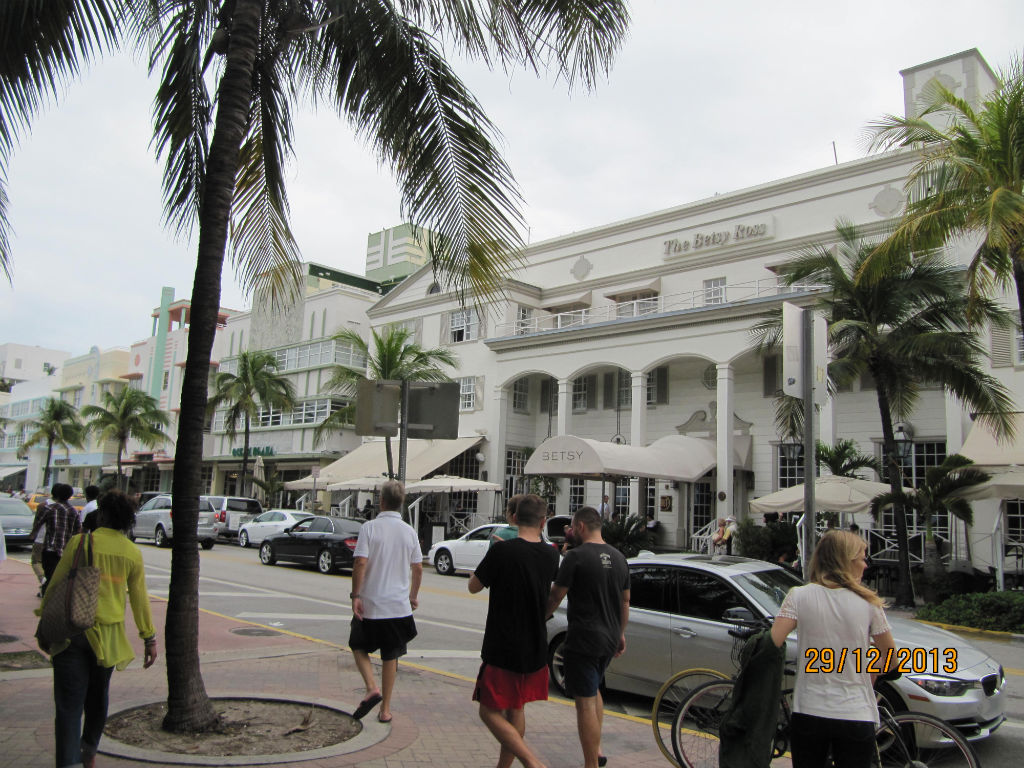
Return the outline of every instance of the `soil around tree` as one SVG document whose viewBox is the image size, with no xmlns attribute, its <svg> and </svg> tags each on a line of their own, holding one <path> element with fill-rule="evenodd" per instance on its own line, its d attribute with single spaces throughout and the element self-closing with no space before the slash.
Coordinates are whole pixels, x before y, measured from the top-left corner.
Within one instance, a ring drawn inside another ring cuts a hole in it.
<svg viewBox="0 0 1024 768">
<path fill-rule="evenodd" d="M 214 707 L 220 715 L 220 723 L 211 731 L 194 734 L 179 734 L 163 731 L 161 724 L 167 710 L 166 701 L 122 711 L 108 719 L 104 734 L 124 744 L 175 754 L 214 756 L 237 756 L 291 754 L 328 747 L 347 741 L 361 732 L 362 724 L 343 712 L 321 706 L 280 700 L 223 698 L 213 700 Z"/>
</svg>

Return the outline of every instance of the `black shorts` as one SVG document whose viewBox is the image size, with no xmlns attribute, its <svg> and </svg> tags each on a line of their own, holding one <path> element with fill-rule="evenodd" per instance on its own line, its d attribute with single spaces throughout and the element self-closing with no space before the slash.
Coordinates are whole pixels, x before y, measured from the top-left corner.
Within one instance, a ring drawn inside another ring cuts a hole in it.
<svg viewBox="0 0 1024 768">
<path fill-rule="evenodd" d="M 407 653 L 407 643 L 416 637 L 417 633 L 413 615 L 404 617 L 381 619 L 359 619 L 353 615 L 350 629 L 349 644 L 350 648 L 368 653 L 380 651 L 381 660 L 394 660 Z"/>
<path fill-rule="evenodd" d="M 596 696 L 607 668 L 612 660 L 612 656 L 597 657 L 566 650 L 563 657 L 564 661 L 565 687 L 571 698 L 580 697 L 584 698 Z"/>
</svg>

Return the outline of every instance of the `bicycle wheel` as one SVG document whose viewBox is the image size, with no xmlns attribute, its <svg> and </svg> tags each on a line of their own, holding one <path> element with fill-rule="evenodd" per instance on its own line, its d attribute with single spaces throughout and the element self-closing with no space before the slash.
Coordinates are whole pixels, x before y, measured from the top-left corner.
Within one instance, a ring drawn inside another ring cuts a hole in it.
<svg viewBox="0 0 1024 768">
<path fill-rule="evenodd" d="M 679 762 L 670 746 L 672 723 L 679 706 L 696 688 L 708 682 L 728 679 L 726 675 L 710 668 L 692 668 L 677 672 L 664 683 L 655 697 L 651 713 L 651 721 L 657 745 L 665 758 L 671 763 L 679 768 Z"/>
<path fill-rule="evenodd" d="M 965 737 L 954 727 L 940 719 L 926 714 L 914 712 L 902 712 L 888 717 L 884 716 L 876 735 L 879 751 L 881 768 L 980 768 L 980 762 L 972 747 Z"/>
<path fill-rule="evenodd" d="M 676 760 L 682 768 L 717 768 L 719 764 L 719 728 L 722 718 L 729 708 L 734 687 L 733 680 L 707 682 L 696 689 L 679 706 L 673 721 L 671 732 L 672 745 Z"/>
</svg>

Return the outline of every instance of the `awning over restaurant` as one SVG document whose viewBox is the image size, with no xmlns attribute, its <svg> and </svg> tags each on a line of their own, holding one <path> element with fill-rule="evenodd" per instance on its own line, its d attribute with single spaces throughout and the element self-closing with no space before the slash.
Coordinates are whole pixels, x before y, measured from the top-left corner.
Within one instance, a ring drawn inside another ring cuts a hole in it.
<svg viewBox="0 0 1024 768">
<path fill-rule="evenodd" d="M 353 479 L 381 476 L 388 472 L 384 440 L 375 440 L 363 444 L 338 460 L 321 469 L 315 484 L 319 488 Z M 408 444 L 406 481 L 420 480 L 465 451 L 479 444 L 484 439 L 478 436 L 445 440 L 409 439 Z M 312 474 L 284 484 L 287 490 L 307 490 L 313 488 L 314 482 Z M 393 457 L 396 471 L 399 458 L 399 442 L 397 438 L 392 440 Z"/>
<path fill-rule="evenodd" d="M 575 477 L 588 477 L 594 479 L 605 477 L 641 477 L 693 482 L 708 473 L 717 463 L 715 441 L 681 435 L 666 436 L 644 447 L 600 441 L 567 435 L 548 438 L 533 452 L 524 469 L 524 474 Z M 737 469 L 749 469 L 751 436 L 735 436 L 734 441 L 734 464 Z"/>
<path fill-rule="evenodd" d="M 18 473 L 26 471 L 27 466 L 8 467 L 0 467 L 0 480 L 7 478 Z"/>
<path fill-rule="evenodd" d="M 1024 413 L 1018 411 L 1012 415 L 1015 427 L 1015 437 L 999 443 L 988 426 L 979 422 L 974 423 L 959 453 L 969 458 L 981 467 L 995 467 L 1011 465 L 1024 465 Z"/>
</svg>

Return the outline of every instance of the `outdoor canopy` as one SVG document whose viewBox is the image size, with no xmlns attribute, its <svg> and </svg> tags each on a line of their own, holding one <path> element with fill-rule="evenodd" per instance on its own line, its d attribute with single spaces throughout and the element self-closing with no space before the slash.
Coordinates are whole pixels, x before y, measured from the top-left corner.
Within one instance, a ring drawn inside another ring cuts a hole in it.
<svg viewBox="0 0 1024 768">
<path fill-rule="evenodd" d="M 498 491 L 502 489 L 500 484 L 468 478 L 453 476 L 440 475 L 406 484 L 406 493 L 435 493 L 481 491 Z"/>
<path fill-rule="evenodd" d="M 388 471 L 384 440 L 375 440 L 363 444 L 331 464 L 321 468 L 319 477 L 315 481 L 312 475 L 284 484 L 287 490 L 308 490 L 314 487 L 326 489 L 329 485 L 356 478 L 383 476 Z M 480 436 L 445 440 L 408 439 L 406 481 L 418 480 L 429 474 L 465 451 L 471 449 L 484 439 Z M 392 446 L 396 472 L 399 459 L 399 439 L 392 439 Z"/>
<path fill-rule="evenodd" d="M 974 423 L 959 453 L 968 458 L 980 467 L 993 467 L 1013 465 L 1024 465 L 1024 412 L 1015 412 L 1012 416 L 1014 427 L 1014 437 L 1002 443 L 998 442 L 988 426 L 979 422 Z"/>
<path fill-rule="evenodd" d="M 818 511 L 841 513 L 862 513 L 870 510 L 871 503 L 874 498 L 891 490 L 889 485 L 857 478 L 837 476 L 824 476 L 815 480 L 815 505 Z M 772 512 L 804 512 L 804 485 L 802 483 L 750 501 L 750 512 L 762 514 Z M 903 491 L 908 494 L 913 493 L 914 489 L 904 487 Z"/>
<path fill-rule="evenodd" d="M 600 441 L 568 435 L 550 437 L 534 450 L 524 469 L 524 474 L 531 475 L 601 478 L 618 476 L 654 478 L 694 483 L 717 465 L 716 441 L 681 435 L 666 436 L 645 447 Z M 751 440 L 750 436 L 735 436 L 734 441 L 734 461 L 737 468 L 749 469 Z"/>
<path fill-rule="evenodd" d="M 1024 471 L 1009 471 L 1007 472 L 993 472 L 990 479 L 980 484 L 955 491 L 956 495 L 968 500 L 993 499 L 1013 499 L 1024 498 Z"/>
</svg>

